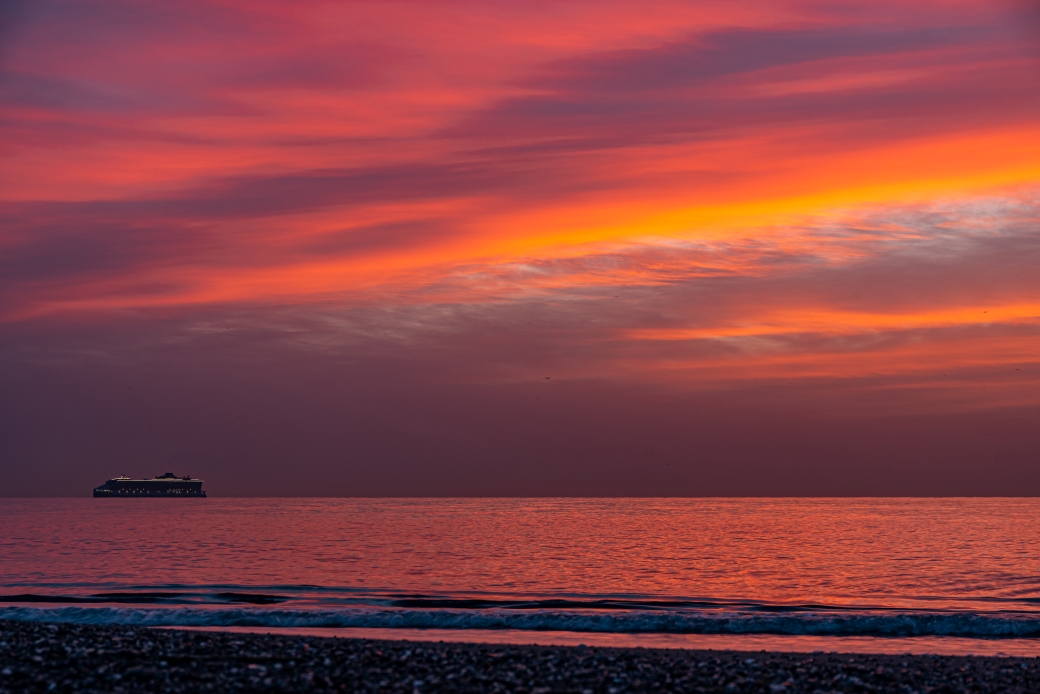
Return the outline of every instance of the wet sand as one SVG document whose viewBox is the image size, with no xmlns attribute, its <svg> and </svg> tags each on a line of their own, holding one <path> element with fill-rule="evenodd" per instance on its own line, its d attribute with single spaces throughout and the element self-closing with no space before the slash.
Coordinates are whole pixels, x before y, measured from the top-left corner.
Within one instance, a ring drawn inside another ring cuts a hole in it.
<svg viewBox="0 0 1040 694">
<path fill-rule="evenodd" d="M 1040 639 L 1023 638 L 995 639 L 956 637 L 813 636 L 807 635 L 634 633 L 501 629 L 439 629 L 359 627 L 192 626 L 171 628 L 205 631 L 230 632 L 421 642 L 464 642 L 498 645 L 583 646 L 607 648 L 628 648 L 801 653 L 834 652 L 838 653 L 1005 656 L 1032 658 L 1040 657 Z"/>
<path fill-rule="evenodd" d="M 738 692 L 1040 692 L 1040 659 L 1007 657 L 867 655 L 637 649 L 419 642 L 191 631 L 0 621 L 0 693 L 50 691 L 58 692 L 327 691 L 424 692 L 470 691 L 561 692 L 632 692 L 657 691 Z"/>
</svg>

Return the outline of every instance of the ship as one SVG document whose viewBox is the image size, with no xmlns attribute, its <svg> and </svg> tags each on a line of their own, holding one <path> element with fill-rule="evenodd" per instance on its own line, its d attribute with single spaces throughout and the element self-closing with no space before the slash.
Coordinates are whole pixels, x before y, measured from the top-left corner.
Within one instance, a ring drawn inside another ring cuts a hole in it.
<svg viewBox="0 0 1040 694">
<path fill-rule="evenodd" d="M 93 497 L 98 498 L 168 497 L 181 498 L 206 498 L 206 493 L 202 488 L 203 481 L 189 476 L 179 477 L 170 472 L 151 479 L 134 479 L 124 476 L 120 476 L 107 481 L 93 490 Z"/>
</svg>

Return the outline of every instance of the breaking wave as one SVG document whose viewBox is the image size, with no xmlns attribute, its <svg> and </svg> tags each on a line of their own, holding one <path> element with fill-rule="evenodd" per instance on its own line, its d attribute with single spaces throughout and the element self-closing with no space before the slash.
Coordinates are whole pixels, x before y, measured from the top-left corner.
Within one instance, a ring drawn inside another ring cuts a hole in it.
<svg viewBox="0 0 1040 694">
<path fill-rule="evenodd" d="M 169 607 L 163 608 L 80 606 L 46 607 L 12 605 L 0 607 L 0 619 L 91 624 L 110 624 L 157 627 L 246 627 L 466 629 L 499 629 L 584 632 L 761 635 L 865 636 L 897 637 L 930 636 L 985 638 L 1015 638 L 1040 637 L 1040 614 L 956 612 L 842 612 L 838 611 L 785 613 L 670 611 L 666 610 L 593 612 L 568 610 L 458 609 L 402 609 L 358 608 L 297 610 L 276 608 L 224 607 Z"/>
</svg>

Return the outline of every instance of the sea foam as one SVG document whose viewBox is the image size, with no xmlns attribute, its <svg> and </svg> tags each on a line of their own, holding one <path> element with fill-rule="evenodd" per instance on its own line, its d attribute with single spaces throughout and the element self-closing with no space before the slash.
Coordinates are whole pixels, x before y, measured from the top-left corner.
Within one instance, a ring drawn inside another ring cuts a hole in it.
<svg viewBox="0 0 1040 694">
<path fill-rule="evenodd" d="M 1040 616 L 1027 614 L 954 612 L 894 612 L 874 613 L 852 612 L 802 612 L 793 614 L 703 613 L 688 611 L 640 611 L 601 613 L 561 610 L 425 610 L 362 608 L 298 610 L 284 609 L 170 607 L 166 608 L 110 607 L 44 607 L 12 605 L 0 608 L 0 619 L 91 624 L 112 624 L 161 627 L 243 627 L 488 629 L 543 630 L 612 633 L 756 634 L 836 636 L 937 636 L 991 638 L 1019 638 L 1040 636 Z"/>
</svg>

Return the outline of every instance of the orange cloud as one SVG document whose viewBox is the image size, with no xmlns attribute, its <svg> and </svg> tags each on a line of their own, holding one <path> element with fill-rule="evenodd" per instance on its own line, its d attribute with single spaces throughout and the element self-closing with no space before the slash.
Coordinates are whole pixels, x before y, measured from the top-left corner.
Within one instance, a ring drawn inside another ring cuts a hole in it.
<svg viewBox="0 0 1040 694">
<path fill-rule="evenodd" d="M 1022 226 L 1035 217 L 1033 191 L 1040 180 L 1040 58 L 1010 5 L 941 2 L 917 7 L 892 2 L 868 15 L 810 4 L 675 4 L 651 13 L 625 3 L 505 7 L 468 4 L 189 4 L 177 10 L 127 5 L 113 19 L 28 9 L 2 59 L 0 203 L 3 325 L 116 311 L 199 310 L 225 305 L 378 308 L 387 312 L 445 306 L 503 316 L 533 301 L 582 308 L 603 330 L 561 337 L 591 351 L 582 374 L 608 374 L 618 363 L 653 373 L 662 359 L 702 374 L 726 364 L 733 374 L 795 369 L 803 378 L 853 373 L 857 364 L 880 364 L 910 374 L 936 354 L 974 354 L 991 365 L 1022 358 L 1020 337 L 981 343 L 967 333 L 994 324 L 1013 330 L 1036 324 L 1040 291 L 1020 273 L 1003 283 L 999 264 L 1036 257 Z M 867 340 L 834 352 L 833 340 L 916 332 L 938 341 L 924 351 L 891 351 Z M 739 342 L 728 358 L 662 356 L 663 342 Z M 886 282 L 914 287 L 887 308 L 855 298 Z M 972 300 L 935 258 L 977 273 L 981 300 Z M 704 295 L 726 308 L 724 317 L 702 308 Z M 917 271 L 932 273 L 928 288 L 911 282 Z M 936 211 L 955 202 L 964 208 L 954 215 Z M 626 310 L 607 307 L 616 294 Z M 405 331 L 426 329 L 413 318 Z"/>
</svg>

